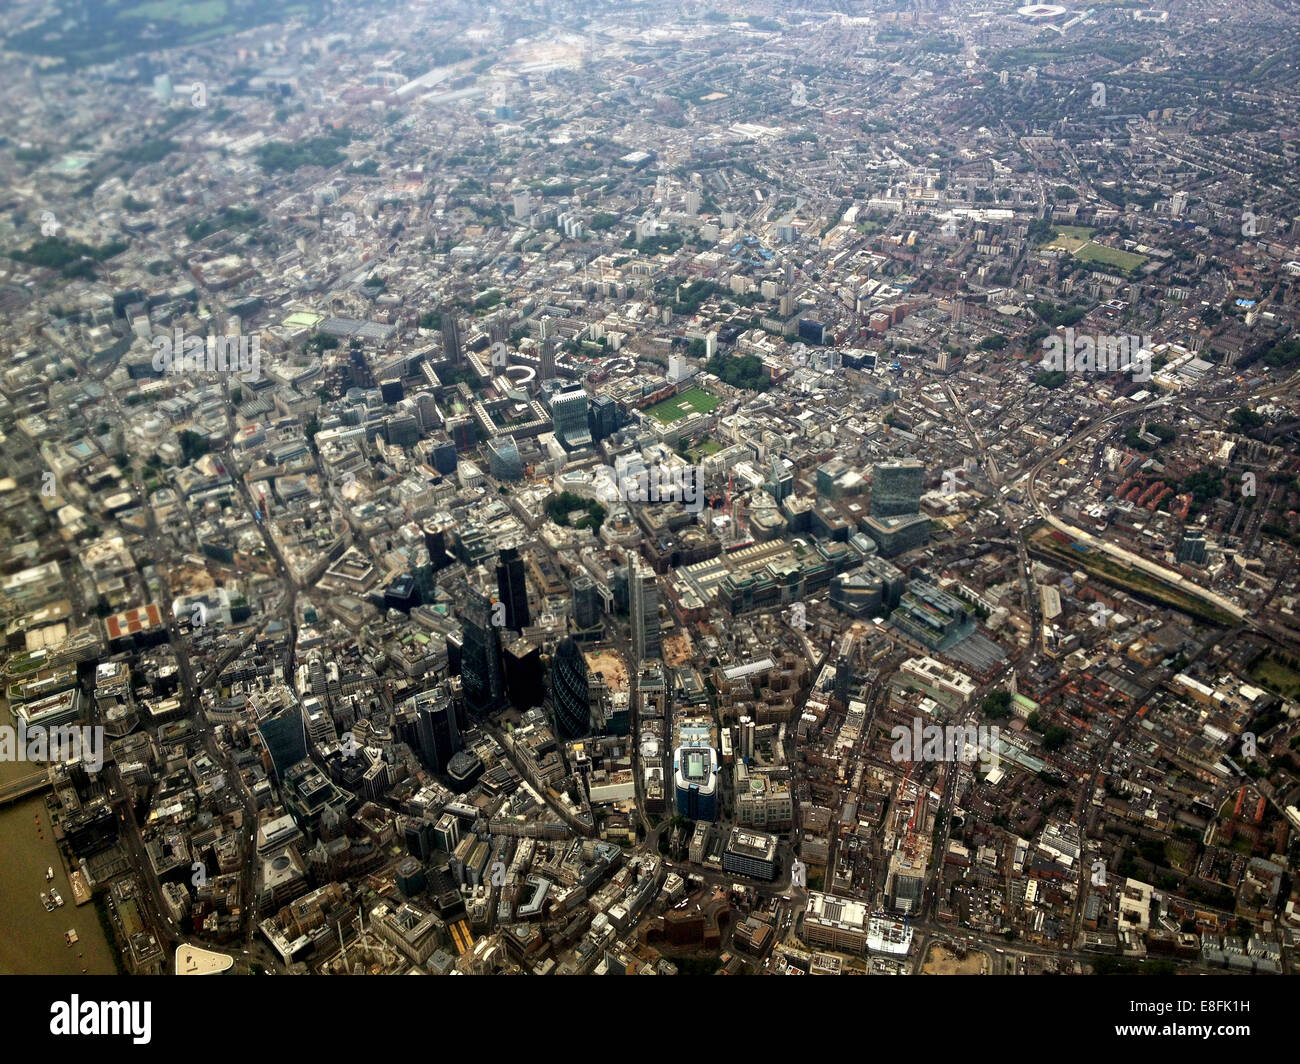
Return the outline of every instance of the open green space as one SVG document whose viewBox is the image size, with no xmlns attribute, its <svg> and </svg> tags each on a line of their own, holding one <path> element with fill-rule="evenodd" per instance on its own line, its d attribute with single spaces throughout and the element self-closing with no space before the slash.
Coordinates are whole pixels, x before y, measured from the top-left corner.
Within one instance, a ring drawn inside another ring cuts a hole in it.
<svg viewBox="0 0 1300 1064">
<path fill-rule="evenodd" d="M 1270 690 L 1287 697 L 1300 697 L 1300 664 L 1294 659 L 1275 650 L 1263 655 L 1251 666 L 1250 675 L 1252 681 Z"/>
<path fill-rule="evenodd" d="M 684 392 L 647 408 L 646 413 L 665 425 L 670 425 L 694 412 L 710 413 L 720 405 L 720 400 L 710 393 L 699 388 L 691 388 Z"/>
<path fill-rule="evenodd" d="M 1082 262 L 1093 263 L 1127 273 L 1133 273 L 1147 261 L 1147 257 L 1136 253 L 1128 252 L 1094 242 L 1092 238 L 1094 230 L 1088 226 L 1052 226 L 1043 246 L 1047 249 L 1063 251 Z"/>
<path fill-rule="evenodd" d="M 1124 251 L 1104 245 L 1089 242 L 1073 254 L 1078 260 L 1086 262 L 1094 262 L 1113 267 L 1127 273 L 1133 273 L 1147 261 L 1146 257 L 1139 254 Z"/>
<path fill-rule="evenodd" d="M 1088 244 L 1093 232 L 1091 228 L 1072 226 L 1058 226 L 1053 228 L 1051 237 L 1046 246 L 1050 249 L 1059 249 L 1073 254 Z"/>
</svg>

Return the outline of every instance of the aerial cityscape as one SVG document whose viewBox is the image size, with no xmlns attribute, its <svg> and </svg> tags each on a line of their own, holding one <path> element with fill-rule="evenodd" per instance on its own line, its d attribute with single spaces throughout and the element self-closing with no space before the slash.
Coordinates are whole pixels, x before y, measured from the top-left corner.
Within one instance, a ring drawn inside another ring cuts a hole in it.
<svg viewBox="0 0 1300 1064">
<path fill-rule="evenodd" d="M 1300 966 L 1300 8 L 1286 0 L 1021 5 L 1015 0 L 502 0 L 498 2 L 15 0 L 0 12 L 0 621 L 0 974 L 1288 975 Z"/>
</svg>

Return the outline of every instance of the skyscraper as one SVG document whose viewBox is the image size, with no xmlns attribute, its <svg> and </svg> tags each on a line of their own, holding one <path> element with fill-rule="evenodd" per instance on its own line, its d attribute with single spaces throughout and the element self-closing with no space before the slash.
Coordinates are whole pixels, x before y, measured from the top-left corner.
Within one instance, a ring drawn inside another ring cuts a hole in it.
<svg viewBox="0 0 1300 1064">
<path fill-rule="evenodd" d="M 526 587 L 524 563 L 517 548 L 507 547 L 500 552 L 496 572 L 499 599 L 505 608 L 505 628 L 515 631 L 519 631 L 531 624 Z"/>
<path fill-rule="evenodd" d="M 1202 530 L 1187 530 L 1179 546 L 1177 557 L 1179 563 L 1190 563 L 1198 565 L 1204 565 L 1207 557 L 1207 545 Z"/>
<path fill-rule="evenodd" d="M 300 705 L 294 704 L 263 720 L 258 725 L 258 729 L 271 757 L 277 777 L 282 780 L 288 768 L 307 757 L 306 724 Z"/>
<path fill-rule="evenodd" d="M 439 773 L 445 772 L 448 762 L 454 753 L 461 748 L 461 739 L 456 719 L 454 703 L 450 690 L 441 684 L 434 689 L 416 694 L 408 703 L 417 713 L 417 734 L 421 759 L 428 768 Z"/>
<path fill-rule="evenodd" d="M 899 461 L 876 464 L 873 468 L 870 513 L 871 517 L 892 517 L 918 514 L 924 479 L 924 465 L 916 461 Z"/>
<path fill-rule="evenodd" d="M 692 820 L 712 821 L 716 819 L 719 784 L 719 766 L 716 751 L 708 746 L 678 747 L 673 756 L 673 772 L 676 810 L 681 815 Z"/>
<path fill-rule="evenodd" d="M 447 530 L 439 524 L 433 521 L 427 521 L 422 527 L 425 540 L 425 544 L 433 570 L 437 571 L 452 563 L 453 559 L 447 549 Z"/>
<path fill-rule="evenodd" d="M 555 359 L 555 351 L 557 342 L 555 336 L 554 320 L 548 315 L 544 315 L 540 321 L 540 328 L 541 350 L 539 362 L 538 378 L 539 382 L 556 378 Z"/>
<path fill-rule="evenodd" d="M 779 502 L 793 494 L 795 478 L 793 468 L 777 455 L 771 458 L 769 478 L 766 485 L 770 494 Z"/>
<path fill-rule="evenodd" d="M 614 399 L 607 395 L 601 394 L 592 398 L 588 412 L 589 430 L 593 440 L 599 441 L 615 433 L 619 426 L 618 407 Z"/>
<path fill-rule="evenodd" d="M 503 658 L 505 684 L 510 703 L 517 709 L 524 710 L 543 703 L 545 695 L 545 675 L 539 647 L 534 641 L 526 637 L 519 637 L 504 647 Z"/>
<path fill-rule="evenodd" d="M 433 832 L 433 825 L 426 820 L 409 819 L 404 834 L 408 854 L 416 857 L 423 861 L 428 861 L 434 849 Z"/>
<path fill-rule="evenodd" d="M 579 629 L 589 629 L 595 627 L 600 621 L 601 604 L 595 581 L 585 574 L 581 574 L 572 581 L 572 603 L 574 624 Z"/>
<path fill-rule="evenodd" d="M 490 439 L 486 447 L 491 475 L 500 481 L 510 481 L 522 479 L 524 472 L 523 463 L 514 437 L 507 433 Z"/>
<path fill-rule="evenodd" d="M 504 687 L 499 629 L 493 624 L 493 603 L 475 590 L 469 589 L 462 617 L 463 641 L 461 667 L 462 684 L 467 705 L 478 712 L 497 708 L 501 704 Z"/>
<path fill-rule="evenodd" d="M 441 474 L 452 474 L 456 472 L 458 461 L 456 444 L 446 434 L 440 432 L 431 441 L 429 453 L 432 465 Z"/>
<path fill-rule="evenodd" d="M 586 661 L 576 642 L 571 637 L 565 637 L 558 645 L 551 663 L 552 700 L 555 713 L 557 734 L 566 739 L 575 739 L 586 735 L 590 727 L 590 694 Z"/>
<path fill-rule="evenodd" d="M 846 706 L 850 699 L 850 695 L 853 690 L 853 671 L 849 661 L 842 654 L 836 658 L 834 682 L 834 696 L 841 705 Z"/>
<path fill-rule="evenodd" d="M 659 599 L 656 574 L 652 571 L 643 568 L 634 558 L 629 580 L 633 656 L 637 665 L 643 660 L 650 658 L 659 658 L 662 653 L 661 634 L 658 609 Z"/>
<path fill-rule="evenodd" d="M 550 409 L 555 435 L 568 450 L 588 446 L 592 443 L 587 413 L 588 397 L 584 390 L 578 388 L 554 394 L 550 401 Z"/>
</svg>

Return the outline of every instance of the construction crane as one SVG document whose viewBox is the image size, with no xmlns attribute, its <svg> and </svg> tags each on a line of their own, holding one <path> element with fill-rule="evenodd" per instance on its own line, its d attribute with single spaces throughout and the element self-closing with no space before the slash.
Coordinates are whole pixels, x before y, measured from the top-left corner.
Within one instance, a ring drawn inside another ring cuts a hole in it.
<svg viewBox="0 0 1300 1064">
<path fill-rule="evenodd" d="M 338 929 L 340 945 L 340 962 L 350 974 L 364 974 L 366 964 L 377 954 L 384 969 L 391 969 L 398 959 L 394 948 L 378 936 L 372 937 L 365 923 L 363 908 L 358 907 L 358 935 L 348 947 L 344 947 L 341 924 Z"/>
</svg>

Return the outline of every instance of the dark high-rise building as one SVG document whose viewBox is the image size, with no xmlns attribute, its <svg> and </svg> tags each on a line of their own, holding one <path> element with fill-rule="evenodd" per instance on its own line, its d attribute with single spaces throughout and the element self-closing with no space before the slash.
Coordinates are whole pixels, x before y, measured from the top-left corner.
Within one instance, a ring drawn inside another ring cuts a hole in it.
<svg viewBox="0 0 1300 1064">
<path fill-rule="evenodd" d="M 659 596 L 656 574 L 651 570 L 643 568 L 634 559 L 629 577 L 629 586 L 633 657 L 637 667 L 642 660 L 661 657 L 662 651 L 659 611 Z"/>
<path fill-rule="evenodd" d="M 414 445 L 420 439 L 420 429 L 417 419 L 409 414 L 400 414 L 384 419 L 383 424 L 383 430 L 386 440 L 391 444 L 407 447 Z"/>
<path fill-rule="evenodd" d="M 773 457 L 770 466 L 770 473 L 766 486 L 770 494 L 779 502 L 793 494 L 795 481 L 794 470 L 779 457 Z"/>
<path fill-rule="evenodd" d="M 352 348 L 349 352 L 349 358 L 344 375 L 345 380 L 350 382 L 350 386 L 364 388 L 373 387 L 374 379 L 363 351 L 359 348 Z"/>
<path fill-rule="evenodd" d="M 461 335 L 455 307 L 449 304 L 443 308 L 441 315 L 441 326 L 444 357 L 453 365 L 461 364 L 463 357 Z"/>
<path fill-rule="evenodd" d="M 853 682 L 853 671 L 849 661 L 842 655 L 837 658 L 835 665 L 834 692 L 835 699 L 842 705 L 846 707 L 855 689 Z"/>
<path fill-rule="evenodd" d="M 461 739 L 455 712 L 455 704 L 451 692 L 445 684 L 416 695 L 406 703 L 416 712 L 420 756 L 425 765 L 432 770 L 441 773 L 445 772 L 447 764 L 461 746 Z"/>
<path fill-rule="evenodd" d="M 412 549 L 411 558 L 411 573 L 414 583 L 417 601 L 425 603 L 432 602 L 435 594 L 435 588 L 433 576 L 434 572 L 427 549 L 422 546 L 417 546 Z"/>
<path fill-rule="evenodd" d="M 539 384 L 556 378 L 555 352 L 558 341 L 555 335 L 555 321 L 550 315 L 544 315 L 539 322 L 540 342 L 540 354 L 537 378 Z"/>
<path fill-rule="evenodd" d="M 258 725 L 258 729 L 272 759 L 277 778 L 282 780 L 286 771 L 293 765 L 307 757 L 307 749 L 305 719 L 299 706 L 293 705 L 261 721 Z"/>
<path fill-rule="evenodd" d="M 628 566 L 620 566 L 611 572 L 610 583 L 610 589 L 613 600 L 614 612 L 620 615 L 628 615 L 631 609 L 630 590 L 630 572 Z"/>
<path fill-rule="evenodd" d="M 780 859 L 778 855 L 778 838 L 774 835 L 746 828 L 735 826 L 731 830 L 723 855 L 723 868 L 725 872 L 771 881 L 775 879 Z"/>
<path fill-rule="evenodd" d="M 408 856 L 399 863 L 396 870 L 395 879 L 397 886 L 405 898 L 411 898 L 423 891 L 427 882 L 421 862 L 413 856 Z"/>
<path fill-rule="evenodd" d="M 480 758 L 469 750 L 460 750 L 449 761 L 446 772 L 451 782 L 452 790 L 459 794 L 469 791 L 483 774 L 485 766 Z"/>
<path fill-rule="evenodd" d="M 430 455 L 434 468 L 443 475 L 448 475 L 456 472 L 458 461 L 456 444 L 444 434 L 440 434 L 439 438 L 434 442 L 430 451 Z"/>
<path fill-rule="evenodd" d="M 592 445 L 592 438 L 588 423 L 588 396 L 582 388 L 578 387 L 552 394 L 549 404 L 550 413 L 553 421 L 553 430 L 557 438 L 568 451 Z"/>
<path fill-rule="evenodd" d="M 600 622 L 601 608 L 600 596 L 595 582 L 590 576 L 580 575 L 574 579 L 572 586 L 572 599 L 573 617 L 576 628 L 584 630 L 594 628 Z"/>
<path fill-rule="evenodd" d="M 919 510 L 924 478 L 924 466 L 918 461 L 901 461 L 875 464 L 873 470 L 869 516 L 880 518 L 915 515 Z"/>
<path fill-rule="evenodd" d="M 505 608 L 504 627 L 514 631 L 519 631 L 531 624 L 525 577 L 525 566 L 517 548 L 509 547 L 500 552 L 496 572 L 499 599 Z"/>
<path fill-rule="evenodd" d="M 913 913 L 918 911 L 923 897 L 924 881 L 920 875 L 907 874 L 892 867 L 888 892 L 889 907 L 900 913 Z"/>
<path fill-rule="evenodd" d="M 118 820 L 110 806 L 105 804 L 88 806 L 66 815 L 62 823 L 67 843 L 75 856 L 88 856 L 111 845 L 118 835 Z"/>
<path fill-rule="evenodd" d="M 409 614 L 410 610 L 419 603 L 420 597 L 416 587 L 416 579 L 412 573 L 401 573 L 384 591 L 384 607 L 396 609 Z"/>
<path fill-rule="evenodd" d="M 539 648 L 535 642 L 524 636 L 508 644 L 504 651 L 504 668 L 506 689 L 511 704 L 521 710 L 539 705 L 543 702 L 545 694 L 545 676 Z"/>
<path fill-rule="evenodd" d="M 428 821 L 421 819 L 409 819 L 407 823 L 404 835 L 408 854 L 412 855 L 422 861 L 428 861 L 434 850 L 433 825 Z"/>
<path fill-rule="evenodd" d="M 594 441 L 599 441 L 615 433 L 619 427 L 619 413 L 616 401 L 608 395 L 600 394 L 591 399 L 588 410 L 589 431 Z"/>
<path fill-rule="evenodd" d="M 590 727 L 590 697 L 586 661 L 576 641 L 566 636 L 558 645 L 551 663 L 551 675 L 552 697 L 556 720 L 556 731 L 563 739 L 575 739 L 586 735 Z"/>
<path fill-rule="evenodd" d="M 1179 563 L 1190 563 L 1198 565 L 1204 565 L 1207 556 L 1206 543 L 1203 532 L 1196 530 L 1187 530 L 1179 546 L 1177 557 Z"/>
<path fill-rule="evenodd" d="M 473 418 L 467 415 L 462 415 L 448 419 L 446 427 L 457 452 L 472 450 L 478 445 L 478 432 L 476 424 Z"/>
<path fill-rule="evenodd" d="M 798 334 L 800 339 L 819 345 L 825 343 L 825 327 L 822 323 L 809 319 L 799 319 L 797 327 Z"/>
<path fill-rule="evenodd" d="M 493 603 L 484 596 L 471 589 L 468 594 L 462 618 L 463 639 L 461 665 L 461 676 L 466 701 L 469 707 L 477 711 L 485 711 L 497 708 L 501 704 L 504 691 L 501 656 L 500 631 L 493 623 Z"/>
<path fill-rule="evenodd" d="M 716 751 L 707 746 L 678 748 L 673 754 L 673 774 L 676 810 L 679 814 L 691 820 L 712 821 L 716 819 L 719 793 L 719 766 Z"/>
<path fill-rule="evenodd" d="M 447 534 L 444 528 L 429 522 L 423 526 L 426 547 L 431 565 L 435 572 L 452 563 L 453 559 L 447 548 Z"/>
</svg>

